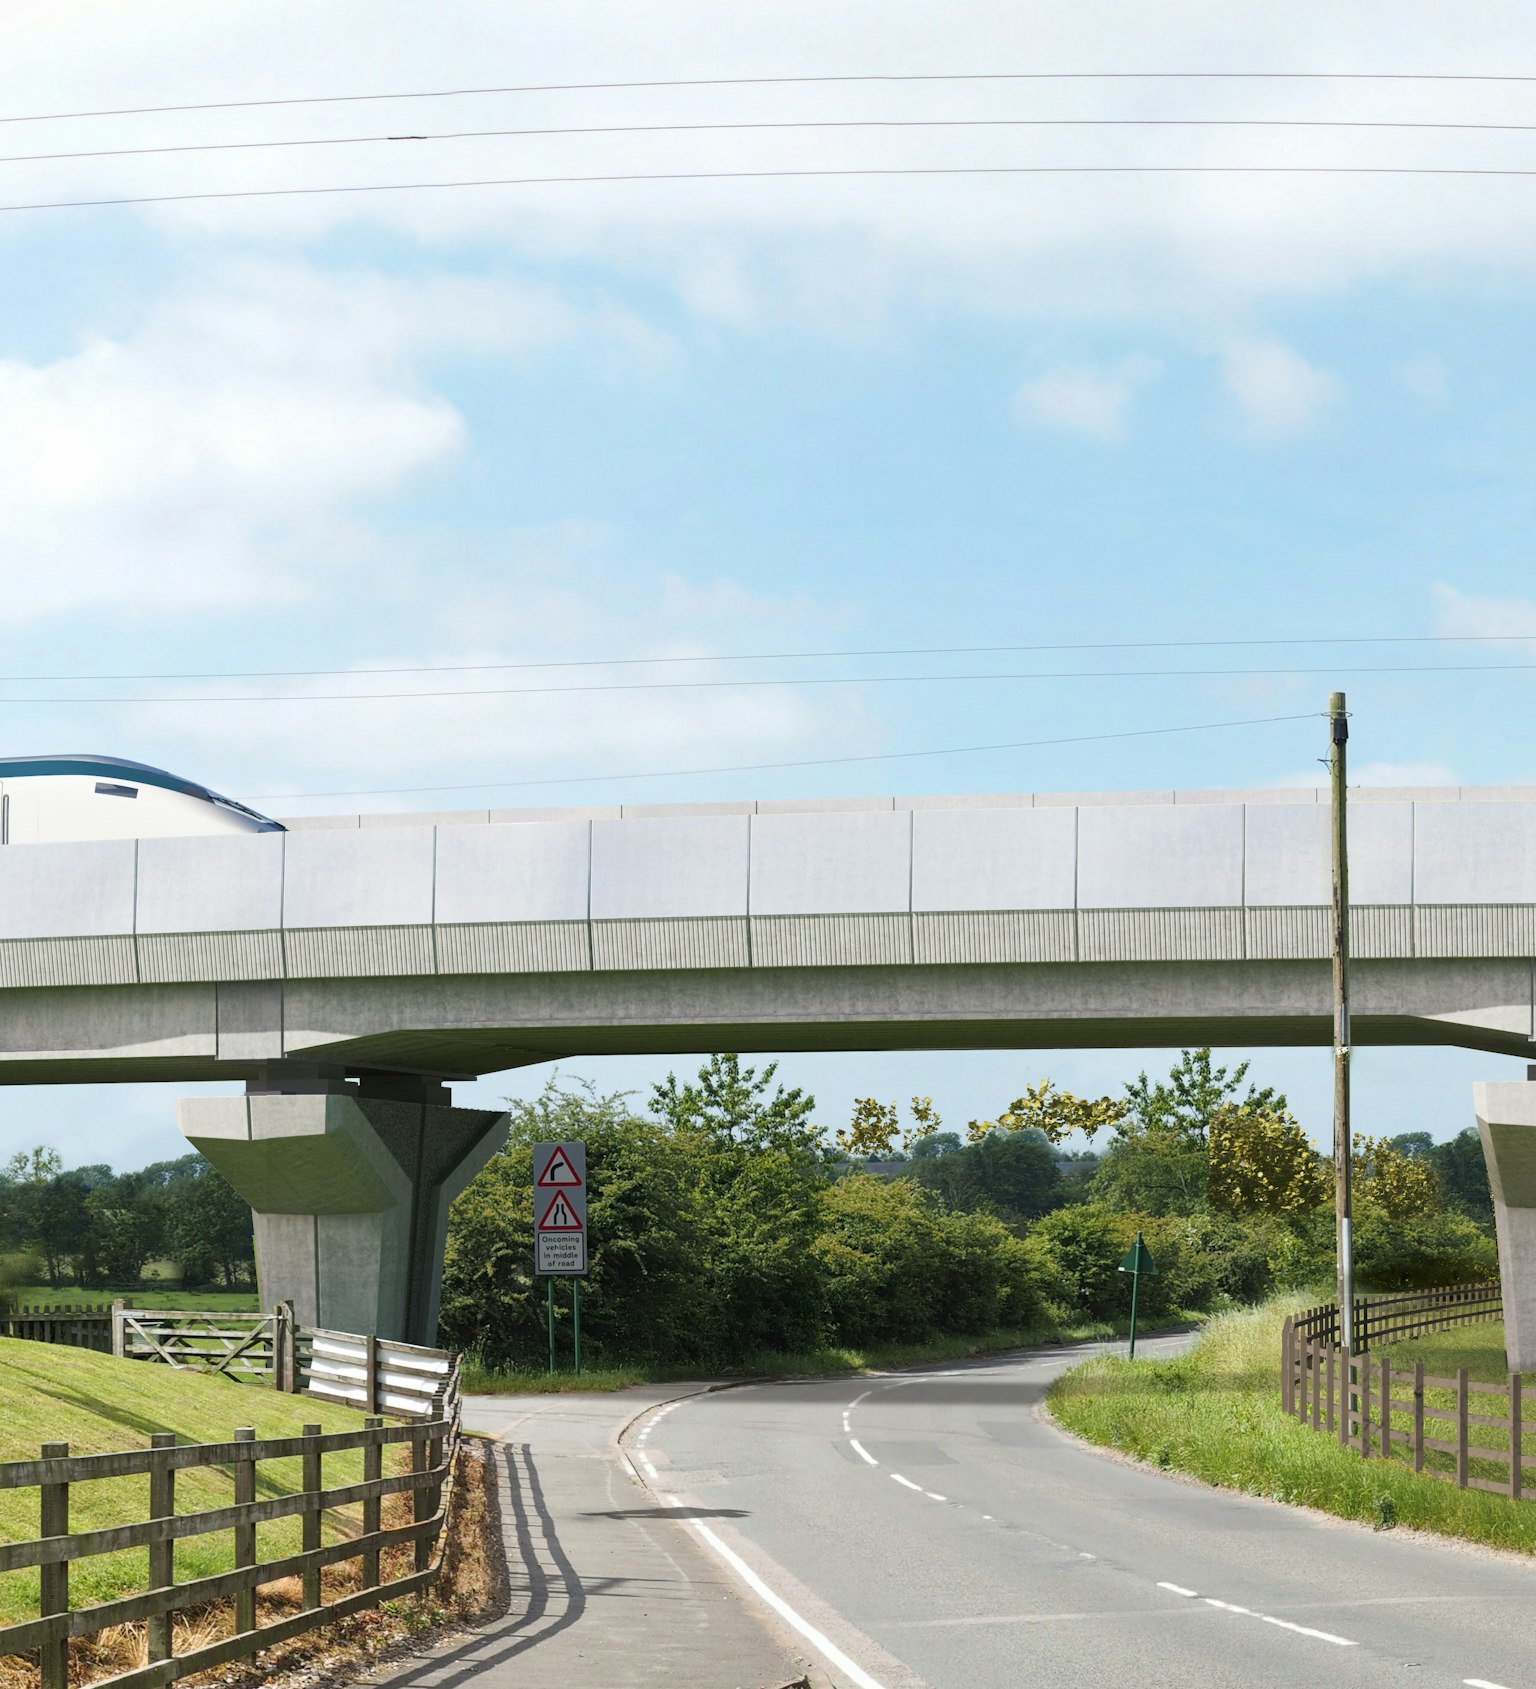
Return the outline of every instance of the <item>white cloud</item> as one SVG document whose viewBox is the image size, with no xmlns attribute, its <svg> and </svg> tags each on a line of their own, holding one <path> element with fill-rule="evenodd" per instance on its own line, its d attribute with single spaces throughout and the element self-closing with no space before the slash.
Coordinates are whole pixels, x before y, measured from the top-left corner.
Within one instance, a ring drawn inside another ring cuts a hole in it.
<svg viewBox="0 0 1536 1689">
<path fill-rule="evenodd" d="M 163 301 L 119 338 L 98 337 L 52 361 L 0 360 L 0 585 L 12 620 L 111 608 L 142 616 L 273 606 L 307 595 L 316 580 L 378 559 L 378 541 L 359 523 L 359 511 L 456 458 L 466 447 L 466 427 L 454 406 L 423 383 L 423 365 L 466 354 L 506 356 L 577 338 L 618 343 L 626 355 L 656 356 L 658 341 L 618 312 L 576 310 L 552 295 L 488 280 L 395 280 L 364 272 L 322 274 L 299 264 L 225 266 Z"/>
<path fill-rule="evenodd" d="M 1433 587 L 1436 632 L 1455 638 L 1496 640 L 1507 649 L 1511 641 L 1529 639 L 1536 647 L 1536 600 L 1467 594 L 1447 584 L 1439 583 Z"/>
<path fill-rule="evenodd" d="M 1113 441 L 1124 436 L 1127 415 L 1136 393 L 1158 373 L 1157 363 L 1145 357 L 1135 355 L 1108 366 L 1069 365 L 1050 369 L 1022 383 L 1014 395 L 1013 412 L 1019 422 L 1061 429 L 1103 441 Z"/>
<path fill-rule="evenodd" d="M 1212 317 L 1231 307 L 1408 277 L 1450 286 L 1480 271 L 1528 279 L 1536 270 L 1536 238 L 1520 181 L 1330 175 L 1145 175 L 872 177 L 554 184 L 160 206 L 122 213 L 40 213 L 0 218 L 0 241 L 86 217 L 141 218 L 217 240 L 260 233 L 297 240 L 382 228 L 437 247 L 476 245 L 593 257 L 610 266 L 664 276 L 700 311 L 739 320 L 760 312 L 830 309 L 854 324 L 891 281 L 988 311 Z M 851 0 L 830 9 L 792 0 L 667 0 L 594 14 L 559 0 L 455 0 L 451 28 L 410 0 L 332 0 L 322 14 L 299 0 L 161 1 L 148 12 L 105 0 L 55 0 L 7 11 L 0 65 L 0 108 L 10 113 L 422 88 L 762 76 L 803 71 L 1000 73 L 1104 64 L 1102 16 L 1074 0 L 1000 9 L 993 0 L 951 0 L 939 41 L 927 0 Z M 1049 165 L 1327 166 L 1514 165 L 1525 162 L 1519 134 L 1209 127 L 829 129 L 491 138 L 39 164 L 8 174 L 7 201 L 277 187 L 657 172 Z M 1466 116 L 1469 90 L 1385 82 L 1196 79 L 681 87 L 284 107 L 7 128 L 9 151 L 183 143 L 636 124 L 874 119 L 1278 119 L 1302 123 Z M 1116 15 L 1114 64 L 1214 73 L 1241 64 L 1379 72 L 1386 40 L 1395 62 L 1469 73 L 1536 57 L 1536 14 L 1520 0 L 1488 0 L 1473 31 L 1452 39 L 1436 0 L 1232 1 L 1217 11 L 1189 0 L 1157 0 Z M 1484 83 L 1475 92 L 1478 119 L 1519 121 L 1523 89 Z"/>
<path fill-rule="evenodd" d="M 1223 351 L 1223 383 L 1250 425 L 1259 433 L 1270 436 L 1292 435 L 1307 430 L 1339 395 L 1338 384 L 1334 377 L 1279 341 L 1267 338 L 1246 338 L 1230 341 Z"/>
</svg>

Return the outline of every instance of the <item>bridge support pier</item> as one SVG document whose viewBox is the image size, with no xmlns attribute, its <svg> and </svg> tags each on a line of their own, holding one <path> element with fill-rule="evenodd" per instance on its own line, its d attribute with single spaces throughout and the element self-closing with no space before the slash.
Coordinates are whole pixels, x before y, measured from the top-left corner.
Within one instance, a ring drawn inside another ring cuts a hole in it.
<svg viewBox="0 0 1536 1689">
<path fill-rule="evenodd" d="M 1492 1191 L 1497 1234 L 1508 1364 L 1512 1372 L 1536 1371 L 1536 1082 L 1481 1082 L 1474 1086 L 1475 1109 Z"/>
<path fill-rule="evenodd" d="M 501 1145 L 508 1117 L 503 1112 L 449 1107 L 447 1085 L 410 1080 L 352 1087 L 339 1077 L 282 1073 L 254 1082 L 244 1097 L 183 1099 L 176 1103 L 180 1130 L 253 1207 L 258 1278 L 264 1306 L 290 1299 L 301 1324 L 435 1345 L 448 1212 L 453 1200 Z"/>
</svg>

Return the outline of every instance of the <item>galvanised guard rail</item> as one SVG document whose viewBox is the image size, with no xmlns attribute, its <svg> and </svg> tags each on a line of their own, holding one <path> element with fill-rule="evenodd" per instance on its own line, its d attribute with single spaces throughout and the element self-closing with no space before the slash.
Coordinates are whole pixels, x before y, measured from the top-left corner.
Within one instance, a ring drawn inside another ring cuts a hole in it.
<svg viewBox="0 0 1536 1689">
<path fill-rule="evenodd" d="M 36 1489 L 41 1533 L 33 1540 L 0 1544 L 0 1573 L 40 1568 L 39 1618 L 0 1629 L 0 1655 L 38 1651 L 41 1689 L 69 1689 L 69 1641 L 117 1625 L 144 1622 L 148 1633 L 148 1664 L 99 1681 L 100 1689 L 152 1689 L 255 1653 L 363 1608 L 428 1587 L 440 1576 L 447 1494 L 460 1442 L 460 1379 L 455 1362 L 436 1395 L 433 1415 L 393 1426 L 371 1417 L 360 1431 L 327 1434 L 309 1424 L 300 1436 L 257 1440 L 251 1428 L 236 1430 L 228 1443 L 177 1446 L 172 1433 L 155 1434 L 150 1449 L 71 1457 L 67 1443 L 44 1444 L 40 1459 L 0 1464 L 0 1490 Z M 134 1549 L 148 1549 L 150 1587 L 147 1592 L 70 1610 L 70 1565 L 77 1560 Z M 148 1518 L 138 1522 L 78 1532 L 70 1531 L 71 1493 L 82 1484 L 133 1476 L 148 1477 Z M 234 1570 L 177 1584 L 173 1562 L 176 1542 L 225 1530 L 233 1533 Z M 180 1515 L 175 1508 L 176 1473 L 197 1468 L 226 1468 L 232 1478 L 233 1505 Z M 232 1601 L 234 1634 L 177 1656 L 172 1645 L 175 1613 Z M 256 1588 L 288 1577 L 302 1580 L 302 1611 L 258 1626 Z M 301 1552 L 263 1561 L 256 1560 L 257 1526 L 293 1516 L 301 1519 Z M 323 1483 L 323 1459 L 346 1451 L 363 1452 L 363 1482 L 327 1488 Z M 274 1479 L 260 1474 L 261 1463 L 298 1457 L 302 1464 L 302 1488 L 257 1500 L 258 1490 L 272 1490 Z M 358 1506 L 362 1509 L 360 1534 L 322 1546 L 322 1524 L 328 1510 Z M 361 1588 L 323 1600 L 322 1570 L 352 1559 L 360 1563 Z M 412 1569 L 404 1576 L 384 1575 L 382 1552 L 398 1544 L 413 1544 Z M 395 1494 L 412 1496 L 411 1522 L 383 1527 L 382 1501 Z M 397 1443 L 410 1446 L 410 1471 L 384 1476 L 384 1449 Z"/>
<path fill-rule="evenodd" d="M 1524 1473 L 1536 1460 L 1523 1451 L 1528 1440 L 1536 1447 L 1536 1417 L 1528 1416 L 1522 1374 L 1511 1373 L 1502 1385 L 1473 1380 L 1464 1366 L 1452 1378 L 1428 1375 L 1420 1361 L 1410 1369 L 1393 1368 L 1389 1353 L 1369 1357 L 1338 1344 L 1338 1307 L 1329 1303 L 1285 1319 L 1282 1335 L 1282 1404 L 1285 1411 L 1315 1431 L 1333 1436 L 1366 1459 L 1406 1459 L 1417 1474 L 1518 1499 L 1528 1494 Z M 1356 1305 L 1357 1332 L 1385 1349 L 1393 1340 L 1501 1317 L 1499 1286 L 1469 1286 L 1376 1299 Z M 1362 1305 L 1370 1307 L 1370 1319 L 1362 1319 Z M 1528 1403 L 1536 1410 L 1536 1391 Z"/>
</svg>

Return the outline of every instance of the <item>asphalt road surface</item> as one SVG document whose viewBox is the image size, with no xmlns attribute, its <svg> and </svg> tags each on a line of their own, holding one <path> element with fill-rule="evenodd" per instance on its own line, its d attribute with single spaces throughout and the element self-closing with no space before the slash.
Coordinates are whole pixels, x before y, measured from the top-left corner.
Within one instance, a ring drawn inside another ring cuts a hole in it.
<svg viewBox="0 0 1536 1689">
<path fill-rule="evenodd" d="M 1036 1414 L 1050 1378 L 1083 1355 L 1054 1349 L 953 1369 L 852 1380 L 756 1386 L 689 1398 L 646 1414 L 630 1429 L 625 1447 L 645 1480 L 771 1613 L 812 1645 L 833 1681 L 860 1689 L 1049 1689 L 1103 1685 L 1297 1689 L 1297 1685 L 1467 1685 L 1517 1689 L 1536 1684 L 1536 1565 L 1393 1532 L 1380 1533 L 1140 1469 L 1079 1447 Z M 1147 1353 L 1180 1341 L 1155 1339 Z"/>
</svg>

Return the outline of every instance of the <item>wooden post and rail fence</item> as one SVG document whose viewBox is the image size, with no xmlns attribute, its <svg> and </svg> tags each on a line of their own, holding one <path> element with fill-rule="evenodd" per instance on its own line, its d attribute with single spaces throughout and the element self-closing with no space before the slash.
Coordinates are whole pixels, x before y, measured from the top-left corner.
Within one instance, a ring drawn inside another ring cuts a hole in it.
<svg viewBox="0 0 1536 1689">
<path fill-rule="evenodd" d="M 72 1457 L 67 1443 L 45 1444 L 38 1460 L 0 1463 L 0 1491 L 36 1490 L 39 1536 L 33 1540 L 0 1544 L 0 1573 L 39 1569 L 38 1618 L 0 1628 L 0 1655 L 37 1652 L 41 1689 L 68 1689 L 70 1641 L 116 1625 L 146 1625 L 148 1663 L 101 1681 L 118 1689 L 156 1689 L 193 1673 L 246 1657 L 350 1613 L 429 1587 L 441 1573 L 447 1496 L 461 1435 L 459 1362 L 448 1354 L 343 1334 L 312 1334 L 323 1354 L 320 1375 L 305 1371 L 309 1393 L 358 1404 L 393 1397 L 400 1424 L 370 1416 L 362 1430 L 330 1434 L 308 1424 L 301 1435 L 258 1440 L 251 1428 L 237 1429 L 226 1443 L 177 1446 L 171 1434 L 155 1434 L 148 1449 Z M 149 1589 L 73 1610 L 70 1604 L 70 1567 L 85 1559 L 139 1549 L 148 1551 Z M 147 1478 L 148 1517 L 104 1528 L 71 1532 L 71 1509 L 83 1486 L 126 1477 Z M 233 1533 L 233 1569 L 179 1583 L 175 1579 L 175 1544 L 217 1532 Z M 176 1475 L 201 1468 L 223 1471 L 232 1483 L 232 1505 L 190 1513 L 176 1512 Z M 175 1655 L 173 1617 L 188 1610 L 207 1611 L 225 1603 L 231 1634 Z M 258 1626 L 257 1590 L 285 1578 L 297 1580 L 302 1594 L 299 1612 Z M 256 1527 L 295 1517 L 301 1524 L 299 1552 L 258 1561 Z M 362 1453 L 363 1481 L 325 1486 L 325 1459 L 356 1452 Z M 322 1576 L 328 1568 L 357 1561 L 357 1586 L 327 1597 Z M 281 1478 L 263 1465 L 299 1459 L 301 1487 L 280 1494 Z M 383 1503 L 394 1494 L 411 1497 L 408 1522 L 383 1525 Z M 385 1475 L 385 1450 L 407 1445 L 408 1469 Z M 396 1545 L 412 1546 L 408 1568 L 387 1564 Z M 340 1540 L 325 1541 L 328 1516 L 342 1530 Z M 343 1508 L 355 1513 L 344 1525 L 333 1517 Z"/>
<path fill-rule="evenodd" d="M 1391 1343 L 1458 1326 L 1500 1320 L 1503 1307 L 1499 1285 L 1479 1285 L 1377 1298 L 1356 1298 L 1355 1311 L 1356 1348 L 1353 1352 L 1339 1343 L 1339 1307 L 1328 1303 L 1285 1319 L 1282 1334 L 1281 1390 L 1283 1410 L 1317 1433 L 1331 1436 L 1366 1459 L 1402 1459 L 1424 1476 L 1517 1499 L 1536 1494 L 1536 1482 L 1527 1487 L 1524 1472 L 1536 1463 L 1536 1419 L 1527 1419 L 1522 1375 L 1512 1372 L 1504 1384 L 1473 1380 L 1464 1366 L 1452 1378 L 1427 1374 L 1421 1361 L 1409 1368 L 1392 1366 Z M 1528 1397 L 1536 1406 L 1536 1388 Z"/>
</svg>

